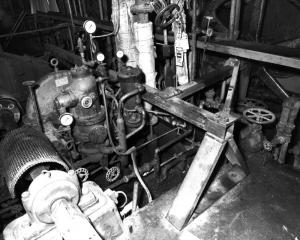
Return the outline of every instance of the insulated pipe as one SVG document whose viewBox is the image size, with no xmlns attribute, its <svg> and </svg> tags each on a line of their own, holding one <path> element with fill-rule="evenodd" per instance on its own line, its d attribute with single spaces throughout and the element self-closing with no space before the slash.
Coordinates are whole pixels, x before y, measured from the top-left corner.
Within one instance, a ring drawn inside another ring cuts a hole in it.
<svg viewBox="0 0 300 240">
<path fill-rule="evenodd" d="M 151 87 L 156 88 L 156 76 L 157 74 L 155 70 L 155 55 L 154 46 L 153 35 L 152 22 L 143 23 L 135 22 L 134 25 L 136 47 L 138 51 L 138 65 L 145 75 L 146 79 L 146 85 L 150 86 Z"/>
</svg>

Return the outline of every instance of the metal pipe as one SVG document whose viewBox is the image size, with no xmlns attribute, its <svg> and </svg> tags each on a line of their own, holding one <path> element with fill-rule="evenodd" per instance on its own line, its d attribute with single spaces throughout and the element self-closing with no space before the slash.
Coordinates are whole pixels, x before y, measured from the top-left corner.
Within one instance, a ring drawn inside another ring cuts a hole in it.
<svg viewBox="0 0 300 240">
<path fill-rule="evenodd" d="M 72 0 L 74 10 L 75 14 L 75 16 L 78 16 L 77 6 L 76 5 L 76 1 L 74 0 Z"/>
<path fill-rule="evenodd" d="M 152 201 L 152 197 L 150 192 L 148 188 L 142 178 L 137 167 L 136 160 L 136 152 L 132 152 L 134 153 L 131 153 L 132 163 L 133 163 L 133 167 L 135 174 L 141 185 L 145 191 L 147 195 L 148 199 L 148 202 L 151 203 Z"/>
<path fill-rule="evenodd" d="M 122 111 L 123 103 L 129 98 L 133 96 L 138 94 L 139 93 L 144 91 L 146 89 L 142 86 L 141 86 L 137 88 L 132 91 L 129 92 L 123 95 L 119 101 L 118 112 L 118 116 L 121 116 L 122 115 Z"/>
<path fill-rule="evenodd" d="M 82 5 L 81 0 L 78 0 L 78 4 L 80 16 L 83 17 L 83 12 L 82 7 L 81 3 Z"/>
<path fill-rule="evenodd" d="M 70 1 L 71 0 L 66 0 L 67 4 L 70 17 L 71 24 L 74 31 L 75 24 L 74 26 L 74 20 L 71 6 Z"/>
<path fill-rule="evenodd" d="M 263 21 L 265 8 L 266 6 L 266 0 L 261 0 L 260 9 L 259 19 L 258 21 L 256 33 L 256 42 L 259 42 L 260 40 L 260 39 L 262 28 Z"/>
<path fill-rule="evenodd" d="M 231 7 L 230 14 L 229 31 L 229 39 L 233 40 L 234 38 L 235 26 L 236 10 L 237 0 L 231 0 Z"/>
<path fill-rule="evenodd" d="M 100 19 L 101 20 L 103 20 L 104 19 L 103 12 L 102 0 L 98 0 L 99 13 Z"/>
<path fill-rule="evenodd" d="M 142 107 L 140 110 L 142 114 L 142 122 L 140 126 L 130 133 L 126 135 L 126 139 L 130 138 L 131 137 L 143 129 L 146 124 L 146 113 L 144 109 Z"/>
<path fill-rule="evenodd" d="M 241 3 L 241 0 L 237 0 L 236 7 L 235 15 L 234 30 L 234 39 L 237 39 L 239 35 L 239 31 L 240 19 Z"/>
<path fill-rule="evenodd" d="M 134 213 L 137 209 L 138 193 L 139 188 L 139 184 L 136 180 L 134 183 L 133 189 L 133 193 L 132 208 L 132 213 Z"/>
<path fill-rule="evenodd" d="M 11 36 L 16 36 L 28 34 L 33 34 L 39 32 L 47 31 L 52 30 L 63 28 L 66 28 L 70 26 L 67 24 L 59 24 L 61 25 L 44 28 L 38 29 L 28 31 L 20 32 L 12 34 L 6 34 L 0 35 L 0 38 L 5 38 Z"/>
<path fill-rule="evenodd" d="M 193 5 L 192 22 L 192 61 L 191 78 L 192 82 L 196 77 L 196 73 L 197 55 L 197 32 L 196 17 L 196 4 L 197 0 L 193 0 Z"/>
<path fill-rule="evenodd" d="M 174 138 L 170 141 L 159 147 L 155 149 L 154 158 L 154 170 L 156 177 L 159 177 L 160 173 L 160 159 L 159 154 L 163 151 L 170 147 L 181 140 L 185 138 L 192 133 L 192 130 L 189 130 L 183 134 L 175 138 Z"/>
</svg>

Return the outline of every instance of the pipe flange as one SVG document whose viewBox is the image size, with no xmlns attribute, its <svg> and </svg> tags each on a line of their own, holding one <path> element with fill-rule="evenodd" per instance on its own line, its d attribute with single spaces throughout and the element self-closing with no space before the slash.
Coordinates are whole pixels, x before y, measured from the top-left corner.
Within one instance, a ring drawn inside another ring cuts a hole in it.
<svg viewBox="0 0 300 240">
<path fill-rule="evenodd" d="M 39 221 L 45 223 L 53 223 L 51 216 L 51 210 L 52 204 L 56 201 L 60 199 L 66 199 L 74 204 L 78 204 L 80 195 L 80 187 L 78 179 L 74 169 L 67 172 L 56 170 L 52 170 L 50 171 L 44 171 L 37 177 L 34 180 L 30 185 L 28 191 L 22 193 L 22 199 L 23 205 L 26 211 L 33 221 Z"/>
</svg>

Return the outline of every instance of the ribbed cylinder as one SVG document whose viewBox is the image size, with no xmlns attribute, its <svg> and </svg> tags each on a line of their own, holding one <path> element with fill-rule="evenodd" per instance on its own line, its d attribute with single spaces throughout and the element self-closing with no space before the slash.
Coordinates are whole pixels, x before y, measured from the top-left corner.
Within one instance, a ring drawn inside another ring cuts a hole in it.
<svg viewBox="0 0 300 240">
<path fill-rule="evenodd" d="M 52 146 L 47 137 L 42 133 L 30 127 L 26 126 L 12 131 L 6 135 L 4 139 L 0 145 L 0 157 L 2 168 L 3 174 L 6 180 L 10 193 L 13 198 L 16 196 L 16 186 L 23 178 L 26 178 L 35 167 L 44 165 L 48 167 L 50 165 L 54 165 L 59 168 L 68 169 L 68 167 L 64 161 L 62 161 L 58 154 Z"/>
</svg>

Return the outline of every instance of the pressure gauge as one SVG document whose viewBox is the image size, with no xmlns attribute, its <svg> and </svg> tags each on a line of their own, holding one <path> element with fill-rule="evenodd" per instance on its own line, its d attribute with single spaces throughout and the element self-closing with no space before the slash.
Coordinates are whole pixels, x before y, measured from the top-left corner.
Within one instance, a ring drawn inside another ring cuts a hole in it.
<svg viewBox="0 0 300 240">
<path fill-rule="evenodd" d="M 123 51 L 119 50 L 119 52 L 118 50 L 116 54 L 117 56 L 117 57 L 121 59 L 124 55 Z"/>
<path fill-rule="evenodd" d="M 65 114 L 62 114 L 59 118 L 61 125 L 66 126 L 70 126 L 73 122 L 74 118 L 73 118 L 72 114 L 68 113 L 63 113 Z"/>
<path fill-rule="evenodd" d="M 90 20 L 86 20 L 83 25 L 83 27 L 87 33 L 92 34 L 96 31 L 96 26 L 95 22 L 94 22 Z"/>
<path fill-rule="evenodd" d="M 105 58 L 104 54 L 100 53 L 97 53 L 96 57 L 97 61 L 102 62 L 103 62 Z"/>
</svg>

